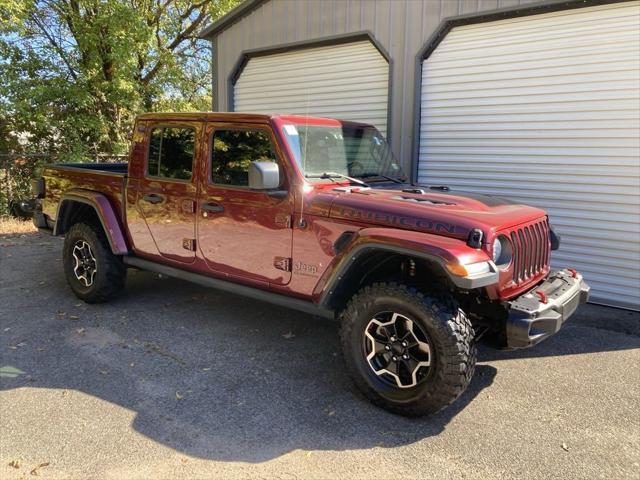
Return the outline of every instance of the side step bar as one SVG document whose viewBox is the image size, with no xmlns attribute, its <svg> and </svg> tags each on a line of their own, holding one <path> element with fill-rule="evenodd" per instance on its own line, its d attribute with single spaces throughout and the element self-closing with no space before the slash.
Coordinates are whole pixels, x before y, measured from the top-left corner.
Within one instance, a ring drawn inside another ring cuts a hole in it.
<svg viewBox="0 0 640 480">
<path fill-rule="evenodd" d="M 177 268 L 160 264 L 132 256 L 123 256 L 122 258 L 124 263 L 130 266 L 180 279 L 208 287 L 251 298 L 273 304 L 289 308 L 330 319 L 335 319 L 334 311 L 319 306 L 312 302 L 290 297 L 243 285 L 187 271 Z"/>
</svg>

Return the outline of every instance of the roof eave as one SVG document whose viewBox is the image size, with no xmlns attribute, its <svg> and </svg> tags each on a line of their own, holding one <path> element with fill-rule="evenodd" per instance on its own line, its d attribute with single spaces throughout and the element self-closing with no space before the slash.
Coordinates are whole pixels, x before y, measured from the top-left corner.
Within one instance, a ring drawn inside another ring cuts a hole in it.
<svg viewBox="0 0 640 480">
<path fill-rule="evenodd" d="M 233 9 L 214 22 L 205 27 L 199 32 L 197 36 L 204 39 L 209 39 L 241 18 L 252 11 L 267 0 L 245 0 Z"/>
</svg>

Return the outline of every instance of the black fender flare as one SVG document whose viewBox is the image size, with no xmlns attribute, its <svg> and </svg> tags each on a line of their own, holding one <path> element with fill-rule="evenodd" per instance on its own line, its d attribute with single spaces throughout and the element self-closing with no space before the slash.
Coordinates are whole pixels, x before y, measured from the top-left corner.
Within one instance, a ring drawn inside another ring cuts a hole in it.
<svg viewBox="0 0 640 480">
<path fill-rule="evenodd" d="M 62 197 L 57 208 L 56 219 L 53 231 L 53 235 L 61 235 L 65 234 L 64 221 L 69 214 L 74 203 L 80 203 L 93 208 L 99 220 L 104 231 L 112 251 L 116 255 L 125 255 L 129 253 L 129 248 L 117 215 L 111 204 L 106 196 L 98 192 L 78 189 L 67 193 Z"/>
<path fill-rule="evenodd" d="M 336 257 L 333 263 L 333 268 L 328 268 L 318 283 L 314 296 L 321 307 L 329 308 L 332 299 L 340 287 L 343 279 L 359 260 L 373 252 L 387 252 L 395 255 L 399 254 L 414 258 L 428 261 L 439 268 L 456 287 L 462 290 L 469 290 L 486 287 L 497 283 L 499 279 L 498 269 L 484 252 L 467 246 L 463 241 L 431 234 L 416 232 L 411 232 L 418 234 L 417 239 L 425 241 L 432 239 L 432 243 L 416 243 L 412 241 L 397 242 L 398 238 L 386 229 L 374 229 L 381 231 L 385 238 L 380 238 L 376 232 L 358 232 L 345 248 L 343 253 Z M 459 262 L 460 258 L 459 251 L 463 251 L 480 261 L 487 261 L 490 266 L 490 271 L 486 273 L 464 277 L 456 275 L 447 268 L 447 264 Z M 457 251 L 445 247 L 449 243 L 455 246 Z M 365 233 L 375 233 L 370 235 Z"/>
</svg>

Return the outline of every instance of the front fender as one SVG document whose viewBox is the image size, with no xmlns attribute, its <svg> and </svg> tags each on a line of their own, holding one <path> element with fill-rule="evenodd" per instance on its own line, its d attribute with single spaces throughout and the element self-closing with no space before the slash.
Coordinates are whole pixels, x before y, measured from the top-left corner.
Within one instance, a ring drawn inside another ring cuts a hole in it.
<svg viewBox="0 0 640 480">
<path fill-rule="evenodd" d="M 496 267 L 486 253 L 481 250 L 470 247 L 462 240 L 427 233 L 404 230 L 384 228 L 365 228 L 355 233 L 352 239 L 334 259 L 322 276 L 316 287 L 313 296 L 320 305 L 328 305 L 341 280 L 352 266 L 372 251 L 386 251 L 393 254 L 403 254 L 418 259 L 424 259 L 430 261 L 439 266 L 456 287 L 466 290 L 485 287 L 498 282 L 498 273 Z M 491 272 L 470 276 L 457 276 L 448 269 L 446 265 L 467 265 L 480 262 L 489 262 Z"/>
<path fill-rule="evenodd" d="M 64 194 L 60 201 L 57 209 L 56 220 L 53 232 L 54 235 L 61 235 L 65 233 L 66 227 L 66 220 L 72 213 L 74 203 L 78 203 L 88 205 L 94 209 L 105 233 L 112 251 L 115 255 L 125 255 L 129 253 L 129 249 L 127 245 L 119 219 L 107 197 L 103 194 L 94 191 L 81 189 L 72 189 Z"/>
</svg>

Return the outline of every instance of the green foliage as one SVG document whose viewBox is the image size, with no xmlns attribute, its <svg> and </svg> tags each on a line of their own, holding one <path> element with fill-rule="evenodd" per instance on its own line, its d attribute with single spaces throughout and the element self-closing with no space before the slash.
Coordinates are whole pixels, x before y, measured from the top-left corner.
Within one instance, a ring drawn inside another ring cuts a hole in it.
<svg viewBox="0 0 640 480">
<path fill-rule="evenodd" d="M 213 142 L 212 175 L 213 180 L 217 183 L 248 186 L 248 170 L 252 161 L 276 161 L 276 156 L 269 136 L 266 132 L 258 130 L 217 130 L 214 135 Z"/>
<path fill-rule="evenodd" d="M 68 161 L 76 161 L 100 153 L 126 153 L 133 117 L 143 111 L 180 111 L 209 110 L 211 103 L 211 58 L 209 42 L 195 37 L 201 29 L 236 5 L 239 0 L 0 0 L 0 143 L 0 152 L 47 154 Z"/>
</svg>

